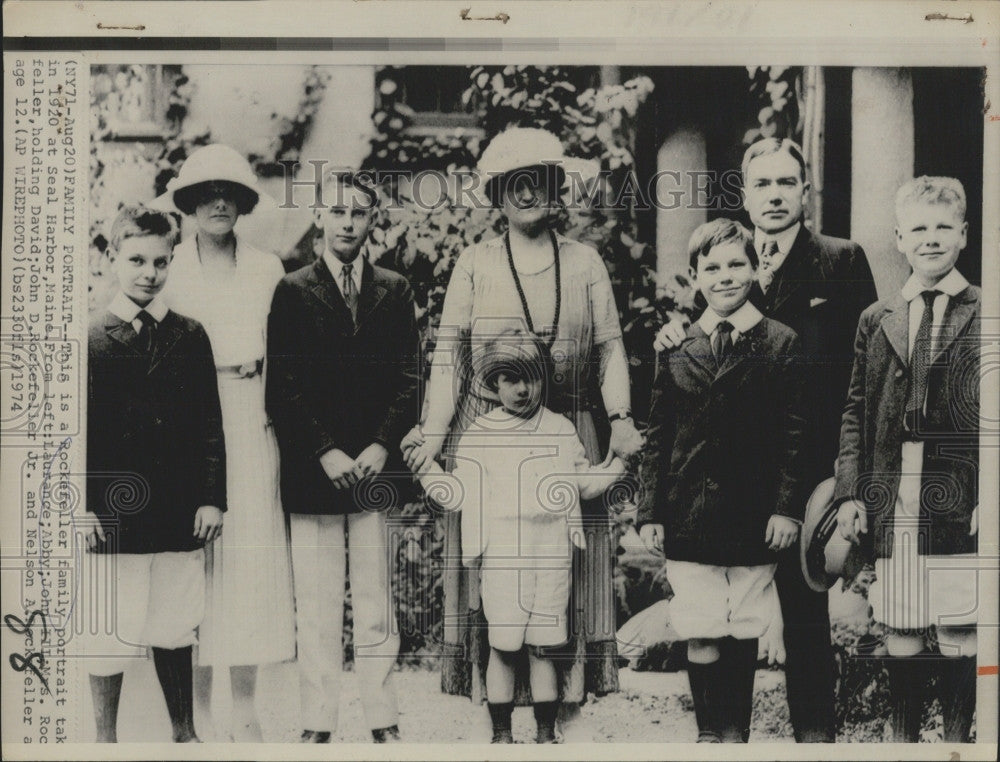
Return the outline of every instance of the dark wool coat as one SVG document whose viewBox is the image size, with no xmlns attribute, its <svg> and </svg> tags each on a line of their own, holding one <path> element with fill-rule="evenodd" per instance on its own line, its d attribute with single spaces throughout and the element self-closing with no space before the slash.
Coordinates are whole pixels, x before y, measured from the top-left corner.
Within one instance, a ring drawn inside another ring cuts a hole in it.
<svg viewBox="0 0 1000 762">
<path fill-rule="evenodd" d="M 855 333 L 862 310 L 876 301 L 877 295 L 869 265 L 861 247 L 851 241 L 812 233 L 803 225 L 766 295 L 755 283 L 750 299 L 764 315 L 792 328 L 799 336 L 803 358 L 804 400 L 808 424 L 803 441 L 803 502 L 817 484 L 832 475 L 838 450 L 841 417 L 850 381 Z"/>
<path fill-rule="evenodd" d="M 925 440 L 919 520 L 928 540 L 917 547 L 920 554 L 941 555 L 977 552 L 977 536 L 969 536 L 971 514 L 978 504 L 980 367 L 980 289 L 970 285 L 949 301 L 929 370 L 926 423 L 920 436 Z M 903 426 L 910 372 L 908 352 L 909 306 L 900 293 L 873 305 L 862 314 L 855 345 L 855 360 L 849 396 L 843 418 L 835 500 L 859 499 L 865 503 L 868 515 L 867 541 L 876 557 L 891 557 L 894 508 L 899 486 Z"/>
<path fill-rule="evenodd" d="M 109 537 L 103 549 L 107 552 L 146 553 L 195 550 L 203 544 L 193 536 L 195 514 L 201 505 L 212 505 L 226 511 L 225 451 L 215 365 L 209 339 L 200 323 L 169 311 L 159 324 L 156 354 L 151 359 L 132 326 L 108 311 L 91 321 L 88 338 L 87 509 L 99 516 Z"/>
<path fill-rule="evenodd" d="M 399 445 L 404 434 L 417 422 L 417 367 L 420 348 L 415 319 L 413 295 L 407 280 L 397 273 L 363 262 L 356 327 L 340 290 L 326 264 L 321 259 L 284 277 L 275 290 L 268 323 L 267 409 L 273 421 L 280 446 L 282 502 L 286 513 L 341 514 L 363 510 L 387 510 L 412 495 L 412 476 L 404 464 Z M 325 452 L 337 448 L 352 458 L 376 441 L 388 449 L 389 456 L 382 476 L 362 481 L 352 489 L 336 490 L 318 460 Z"/>
<path fill-rule="evenodd" d="M 639 508 L 639 523 L 654 522 L 665 525 L 664 551 L 667 558 L 714 565 L 732 566 L 777 563 L 777 556 L 764 542 L 766 527 L 772 513 L 801 520 L 805 504 L 800 500 L 801 442 L 803 430 L 801 358 L 798 338 L 790 328 L 765 317 L 736 342 L 718 373 L 708 337 L 696 322 L 681 345 L 663 356 L 654 385 L 650 424 L 642 467 L 643 496 Z"/>
</svg>

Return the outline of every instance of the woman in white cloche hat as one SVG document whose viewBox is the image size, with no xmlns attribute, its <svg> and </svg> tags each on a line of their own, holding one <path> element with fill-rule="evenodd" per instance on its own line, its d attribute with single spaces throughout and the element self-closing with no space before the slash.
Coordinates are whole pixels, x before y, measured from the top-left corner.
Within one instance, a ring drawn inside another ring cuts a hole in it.
<svg viewBox="0 0 1000 762">
<path fill-rule="evenodd" d="M 608 416 L 611 430 L 609 454 L 627 458 L 639 450 L 642 440 L 631 419 L 628 368 L 618 316 L 608 272 L 600 255 L 593 248 L 561 236 L 553 230 L 566 179 L 578 180 L 592 164 L 567 157 L 559 139 L 547 130 L 514 127 L 496 136 L 482 154 L 478 166 L 484 194 L 506 219 L 509 229 L 502 237 L 473 244 L 459 256 L 449 282 L 438 332 L 424 421 L 401 442 L 408 464 L 416 473 L 442 454 L 450 471 L 456 443 L 471 422 L 498 405 L 498 397 L 475 371 L 475 358 L 492 339 L 511 328 L 539 336 L 552 357 L 552 374 L 546 406 L 572 420 L 592 464 L 604 461 L 592 415 Z M 564 649 L 567 658 L 557 659 L 561 728 L 565 740 L 583 740 L 578 708 L 590 691 L 600 694 L 617 690 L 614 596 L 612 590 L 612 560 L 614 555 L 606 506 L 599 500 L 583 503 L 587 551 L 573 553 L 572 634 Z M 480 599 L 478 570 L 462 570 L 459 516 L 446 516 L 445 556 L 451 560 L 444 570 L 446 655 L 442 662 L 442 690 L 490 702 L 491 714 L 510 712 L 510 697 L 486 697 L 485 628 Z M 532 703 L 524 669 L 515 693 L 518 705 Z"/>
<path fill-rule="evenodd" d="M 295 654 L 294 614 L 288 542 L 278 489 L 278 466 L 276 442 L 265 411 L 263 378 L 267 319 L 275 286 L 285 273 L 279 258 L 254 248 L 233 231 L 239 217 L 252 211 L 263 194 L 247 160 L 230 147 L 214 143 L 194 151 L 167 187 L 166 198 L 183 213 L 194 218 L 198 230 L 176 246 L 165 296 L 171 309 L 199 320 L 209 335 L 216 363 L 226 445 L 228 512 L 224 536 L 207 550 L 208 595 L 206 616 L 199 633 L 198 667 L 195 671 L 195 691 L 199 709 L 209 715 L 212 680 L 228 669 L 234 701 L 230 737 L 238 741 L 262 741 L 254 703 L 257 666 L 292 659 Z"/>
</svg>

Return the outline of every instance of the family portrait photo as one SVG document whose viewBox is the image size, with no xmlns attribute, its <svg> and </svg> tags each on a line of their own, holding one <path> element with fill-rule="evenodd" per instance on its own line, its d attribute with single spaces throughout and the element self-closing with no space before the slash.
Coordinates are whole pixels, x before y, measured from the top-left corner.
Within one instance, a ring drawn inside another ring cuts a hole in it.
<svg viewBox="0 0 1000 762">
<path fill-rule="evenodd" d="M 966 742 L 976 739 L 977 614 L 977 551 L 983 140 L 981 68 L 546 66 L 302 66 L 109 64 L 92 66 L 87 451 L 92 574 L 111 575 L 116 627 L 85 637 L 96 741 L 141 740 L 149 732 L 178 741 L 573 743 L 581 741 L 759 742 Z M 116 504 L 116 480 L 138 476 L 143 500 Z"/>
<path fill-rule="evenodd" d="M 980 1 L 915 4 L 736 2 L 379 2 L 134 3 L 13 1 L 4 4 L 5 196 L 0 328 L 0 493 L 3 497 L 3 755 L 12 759 L 826 759 L 996 759 L 1000 301 L 998 12 Z"/>
</svg>

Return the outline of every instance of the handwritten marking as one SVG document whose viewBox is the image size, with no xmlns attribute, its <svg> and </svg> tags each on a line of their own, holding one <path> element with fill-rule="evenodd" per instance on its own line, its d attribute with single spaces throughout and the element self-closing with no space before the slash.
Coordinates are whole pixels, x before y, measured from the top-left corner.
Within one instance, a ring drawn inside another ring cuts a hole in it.
<svg viewBox="0 0 1000 762">
<path fill-rule="evenodd" d="M 123 26 L 105 25 L 99 22 L 96 25 L 99 30 L 125 30 L 144 31 L 147 27 L 143 24 L 133 25 L 121 25 Z"/>
<path fill-rule="evenodd" d="M 501 12 L 491 17 L 472 17 L 468 15 L 471 11 L 470 8 L 460 9 L 460 18 L 465 21 L 473 20 L 479 20 L 490 21 L 497 20 L 505 24 L 510 20 L 510 16 L 508 14 Z"/>
<path fill-rule="evenodd" d="M 933 13 L 925 14 L 925 20 L 950 20 L 961 21 L 966 24 L 974 21 L 972 14 L 968 13 L 962 16 L 955 16 L 944 13 L 937 12 Z"/>
<path fill-rule="evenodd" d="M 16 672 L 24 672 L 30 670 L 39 680 L 47 693 L 52 695 L 45 677 L 42 671 L 45 667 L 46 661 L 41 651 L 22 654 L 16 652 L 11 654 L 8 659 L 11 666 Z M 43 633 L 42 640 L 47 639 L 47 626 L 44 612 L 40 610 L 30 612 L 26 623 L 14 614 L 5 615 L 3 620 L 8 629 L 17 634 L 28 636 L 29 643 L 33 640 L 31 629 L 36 618 L 40 618 Z"/>
</svg>

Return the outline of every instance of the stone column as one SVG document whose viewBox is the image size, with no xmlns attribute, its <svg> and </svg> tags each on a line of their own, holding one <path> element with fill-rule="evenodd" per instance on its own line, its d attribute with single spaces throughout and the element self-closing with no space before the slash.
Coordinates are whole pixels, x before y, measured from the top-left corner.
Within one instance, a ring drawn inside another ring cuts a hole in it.
<svg viewBox="0 0 1000 762">
<path fill-rule="evenodd" d="M 851 238 L 863 247 L 868 257 L 880 299 L 900 287 L 909 274 L 909 266 L 896 248 L 894 234 L 895 222 L 894 201 L 895 193 L 902 184 L 913 177 L 914 158 L 913 93 L 911 77 L 907 69 L 883 68 L 858 68 L 853 71 L 852 91 L 851 234 Z"/>
<path fill-rule="evenodd" d="M 687 244 L 692 231 L 707 220 L 707 192 L 698 188 L 706 188 L 707 157 L 705 139 L 701 133 L 691 128 L 680 128 L 667 137 L 657 154 L 657 179 L 655 191 L 658 202 L 656 238 L 657 272 L 660 282 L 667 282 L 677 273 L 688 274 Z"/>
</svg>

